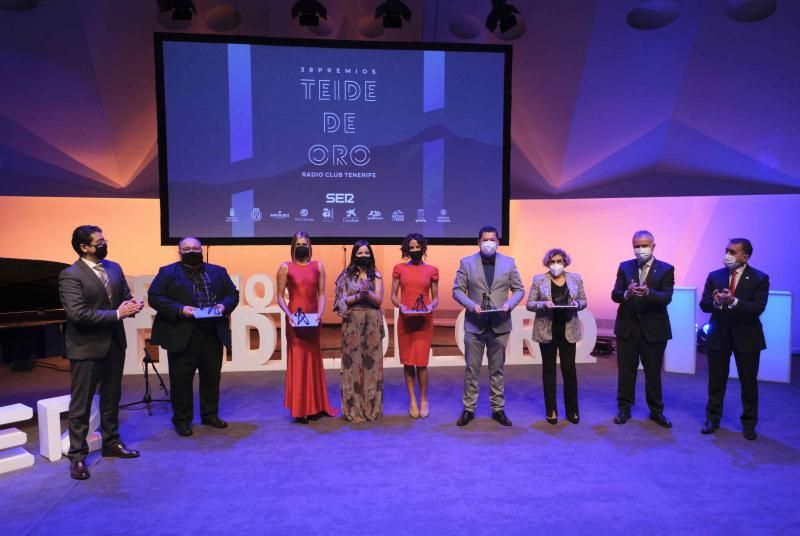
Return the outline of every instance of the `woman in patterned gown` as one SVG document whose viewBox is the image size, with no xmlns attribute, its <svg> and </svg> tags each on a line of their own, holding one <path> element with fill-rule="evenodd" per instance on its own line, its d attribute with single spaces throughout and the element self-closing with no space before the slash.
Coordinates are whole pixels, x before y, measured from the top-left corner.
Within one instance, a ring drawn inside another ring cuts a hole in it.
<svg viewBox="0 0 800 536">
<path fill-rule="evenodd" d="M 322 263 L 312 260 L 312 248 L 310 239 L 306 231 L 300 231 L 291 238 L 291 261 L 282 263 L 277 274 L 278 303 L 286 316 L 287 362 L 285 397 L 285 407 L 290 410 L 295 422 L 305 424 L 323 415 L 335 416 L 337 412 L 330 405 L 320 347 L 320 327 L 304 326 L 303 314 L 313 314 L 321 318 L 325 307 L 325 271 Z M 289 297 L 288 304 L 285 299 L 287 289 Z"/>
<path fill-rule="evenodd" d="M 343 318 L 342 329 L 342 355 L 341 370 L 342 416 L 344 420 L 351 422 L 376 421 L 382 416 L 383 362 L 382 340 L 384 335 L 381 305 L 383 294 L 383 282 L 381 274 L 375 268 L 375 261 L 372 249 L 367 241 L 361 240 L 354 244 L 349 265 L 338 277 L 336 283 L 336 303 L 334 309 Z"/>
<path fill-rule="evenodd" d="M 424 262 L 428 243 L 423 235 L 413 232 L 405 238 L 401 246 L 402 257 L 409 260 L 396 265 L 393 270 L 392 293 L 392 301 L 400 310 L 397 327 L 399 352 L 401 362 L 404 366 L 404 374 L 409 397 L 409 415 L 413 418 L 429 416 L 429 406 L 427 396 L 428 364 L 433 333 L 433 318 L 431 313 L 438 305 L 438 287 L 439 273 L 437 268 Z M 419 384 L 420 394 L 419 407 L 415 395 L 415 377 Z M 424 311 L 423 315 L 416 311 Z"/>
</svg>

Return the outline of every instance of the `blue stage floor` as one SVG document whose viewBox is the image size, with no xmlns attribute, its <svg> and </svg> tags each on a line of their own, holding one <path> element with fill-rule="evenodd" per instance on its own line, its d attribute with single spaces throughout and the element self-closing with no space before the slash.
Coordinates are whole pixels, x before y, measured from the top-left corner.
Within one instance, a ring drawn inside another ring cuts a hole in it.
<svg viewBox="0 0 800 536">
<path fill-rule="evenodd" d="M 695 376 L 664 374 L 665 413 L 676 425 L 668 431 L 648 420 L 640 374 L 633 420 L 622 426 L 614 425 L 616 373 L 615 361 L 601 359 L 597 365 L 578 365 L 582 423 L 576 426 L 561 420 L 556 427 L 545 423 L 539 366 L 506 367 L 507 412 L 515 426 L 504 429 L 489 418 L 485 371 L 477 419 L 466 428 L 457 428 L 462 380 L 460 368 L 432 368 L 431 417 L 422 421 L 409 419 L 401 369 L 386 370 L 385 418 L 378 424 L 352 426 L 332 417 L 307 426 L 291 424 L 283 405 L 282 373 L 231 373 L 223 375 L 222 417 L 232 422 L 227 431 L 195 425 L 195 436 L 183 439 L 172 431 L 168 404 L 157 404 L 152 418 L 143 411 L 121 412 L 123 441 L 143 452 L 138 460 L 104 459 L 94 452 L 88 459 L 93 478 L 80 483 L 69 479 L 67 459 L 52 463 L 39 456 L 35 422 L 20 426 L 29 433 L 28 450 L 37 454 L 35 467 L 0 477 L 0 534 L 264 534 L 436 534 L 800 534 L 800 509 L 796 491 L 800 478 L 800 380 L 787 384 L 761 383 L 759 439 L 750 443 L 740 435 L 738 381 L 730 381 L 722 427 L 713 437 L 699 434 L 704 417 L 706 374 L 704 366 Z M 64 393 L 69 374 L 41 370 L 16 374 L 2 368 L 0 403 L 25 402 Z M 141 397 L 141 377 L 125 378 L 123 402 Z M 338 408 L 338 372 L 328 371 L 329 387 Z"/>
</svg>

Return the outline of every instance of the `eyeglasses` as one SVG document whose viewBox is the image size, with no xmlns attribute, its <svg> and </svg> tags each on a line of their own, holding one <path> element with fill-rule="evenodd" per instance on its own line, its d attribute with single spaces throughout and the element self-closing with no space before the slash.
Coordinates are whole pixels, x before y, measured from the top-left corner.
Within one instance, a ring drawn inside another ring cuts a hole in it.
<svg viewBox="0 0 800 536">
<path fill-rule="evenodd" d="M 202 252 L 202 247 L 193 247 L 191 248 L 182 248 L 179 250 L 181 253 L 198 252 Z"/>
<path fill-rule="evenodd" d="M 87 246 L 92 247 L 100 247 L 105 246 L 109 243 L 105 240 L 102 241 L 95 244 L 87 244 Z"/>
</svg>

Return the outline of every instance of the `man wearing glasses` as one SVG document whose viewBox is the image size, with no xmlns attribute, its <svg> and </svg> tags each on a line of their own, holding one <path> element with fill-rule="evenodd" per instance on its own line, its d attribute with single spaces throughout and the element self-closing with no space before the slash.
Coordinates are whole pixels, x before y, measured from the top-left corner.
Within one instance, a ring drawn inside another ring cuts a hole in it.
<svg viewBox="0 0 800 536">
<path fill-rule="evenodd" d="M 173 421 L 177 435 L 192 436 L 193 404 L 193 383 L 195 371 L 199 371 L 199 384 L 201 423 L 216 428 L 226 428 L 228 423 L 220 419 L 218 413 L 223 346 L 230 348 L 231 340 L 228 317 L 239 303 L 239 293 L 225 268 L 204 262 L 201 243 L 197 238 L 188 237 L 181 240 L 178 247 L 179 261 L 161 268 L 150 286 L 148 294 L 149 305 L 157 311 L 153 326 L 151 340 L 168 351 Z"/>
<path fill-rule="evenodd" d="M 89 451 L 87 441 L 92 400 L 99 383 L 102 439 L 102 456 L 107 457 L 134 458 L 140 456 L 138 451 L 129 449 L 120 441 L 119 426 L 119 406 L 126 345 L 126 339 L 122 320 L 138 313 L 144 305 L 132 298 L 126 279 L 119 264 L 106 260 L 108 245 L 99 226 L 84 225 L 74 229 L 71 245 L 80 258 L 59 274 L 59 295 L 66 314 L 65 340 L 66 356 L 70 361 L 71 384 L 71 398 L 69 410 L 70 472 L 72 479 L 86 480 L 91 476 L 84 461 Z"/>
</svg>

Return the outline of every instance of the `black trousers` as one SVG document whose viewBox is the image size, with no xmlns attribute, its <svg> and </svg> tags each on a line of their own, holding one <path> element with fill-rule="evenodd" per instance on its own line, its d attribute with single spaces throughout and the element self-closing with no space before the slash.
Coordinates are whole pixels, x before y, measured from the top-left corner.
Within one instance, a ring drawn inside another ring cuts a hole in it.
<svg viewBox="0 0 800 536">
<path fill-rule="evenodd" d="M 741 386 L 742 413 L 740 418 L 744 428 L 755 428 L 758 417 L 758 385 L 757 380 L 760 358 L 760 352 L 750 352 L 746 353 L 733 351 Z M 731 350 L 715 351 L 709 349 L 707 354 L 708 358 L 709 379 L 708 390 L 708 401 L 706 409 L 706 416 L 709 421 L 719 423 L 722 417 L 723 405 L 729 373 Z"/>
<path fill-rule="evenodd" d="M 644 371 L 646 401 L 651 413 L 662 414 L 664 406 L 662 398 L 661 373 L 666 342 L 653 343 L 647 342 L 641 330 L 641 325 L 633 330 L 631 337 L 617 339 L 618 388 L 617 393 L 618 409 L 623 412 L 629 412 L 631 407 L 635 402 L 635 388 L 639 362 L 641 361 Z"/>
<path fill-rule="evenodd" d="M 84 460 L 89 452 L 87 440 L 92 400 L 99 384 L 101 423 L 101 433 L 104 448 L 109 448 L 120 442 L 119 427 L 119 405 L 121 394 L 121 382 L 123 374 L 125 353 L 115 332 L 112 338 L 111 346 L 106 356 L 96 360 L 70 360 L 71 386 L 71 399 L 68 413 L 70 446 L 68 456 L 71 461 Z"/>
<path fill-rule="evenodd" d="M 548 417 L 557 412 L 556 391 L 556 370 L 557 354 L 560 358 L 560 365 L 563 382 L 563 392 L 566 415 L 570 416 L 579 414 L 578 405 L 578 397 L 577 378 L 575 361 L 576 357 L 576 344 L 568 342 L 565 337 L 563 331 L 554 330 L 551 343 L 539 343 L 542 357 L 542 375 L 546 413 Z"/>
<path fill-rule="evenodd" d="M 169 371 L 173 416 L 172 420 L 175 425 L 192 423 L 193 417 L 193 384 L 195 371 L 199 371 L 199 388 L 201 419 L 206 420 L 217 418 L 218 414 L 222 360 L 222 345 L 213 326 L 198 326 L 194 330 L 187 346 L 183 352 L 168 352 Z"/>
</svg>

